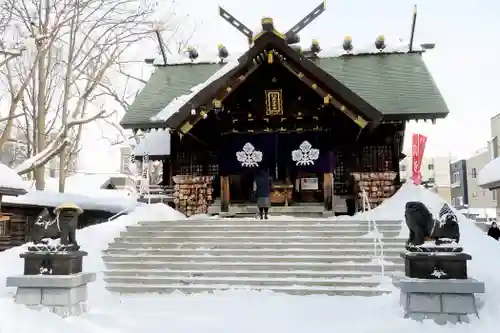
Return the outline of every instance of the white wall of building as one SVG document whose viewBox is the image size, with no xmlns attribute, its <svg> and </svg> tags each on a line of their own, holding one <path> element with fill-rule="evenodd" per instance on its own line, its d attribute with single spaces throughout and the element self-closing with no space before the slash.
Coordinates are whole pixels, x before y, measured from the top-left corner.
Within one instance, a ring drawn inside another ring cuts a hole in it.
<svg viewBox="0 0 500 333">
<path fill-rule="evenodd" d="M 483 189 L 479 187 L 478 182 L 477 175 L 481 170 L 490 160 L 489 151 L 486 149 L 482 149 L 468 159 L 466 160 L 467 172 L 467 184 L 469 203 L 469 208 L 491 208 L 496 206 L 496 202 L 495 193 L 488 190 Z"/>
<path fill-rule="evenodd" d="M 424 157 L 422 163 L 421 169 L 422 177 L 422 181 L 432 183 L 439 187 L 450 187 L 450 178 L 449 165 L 452 158 L 450 157 Z M 400 171 L 401 179 L 407 179 L 411 178 L 412 174 L 412 160 L 411 156 L 408 156 L 400 162 Z"/>
</svg>

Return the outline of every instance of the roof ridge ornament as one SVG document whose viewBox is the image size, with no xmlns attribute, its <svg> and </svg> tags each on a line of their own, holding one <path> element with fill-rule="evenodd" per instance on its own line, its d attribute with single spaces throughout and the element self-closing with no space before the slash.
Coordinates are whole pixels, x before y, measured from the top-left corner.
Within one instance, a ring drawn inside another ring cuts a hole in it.
<svg viewBox="0 0 500 333">
<path fill-rule="evenodd" d="M 300 40 L 298 33 L 302 30 L 326 10 L 326 0 L 323 0 L 322 3 L 315 7 L 311 12 L 306 15 L 284 34 L 279 33 L 276 29 L 274 29 L 273 19 L 269 17 L 264 17 L 261 21 L 263 32 L 255 36 L 251 30 L 240 21 L 220 6 L 219 7 L 219 15 L 239 31 L 247 38 L 250 47 L 252 46 L 253 42 L 266 32 L 272 32 L 284 39 L 285 39 L 288 44 L 297 44 Z"/>
</svg>

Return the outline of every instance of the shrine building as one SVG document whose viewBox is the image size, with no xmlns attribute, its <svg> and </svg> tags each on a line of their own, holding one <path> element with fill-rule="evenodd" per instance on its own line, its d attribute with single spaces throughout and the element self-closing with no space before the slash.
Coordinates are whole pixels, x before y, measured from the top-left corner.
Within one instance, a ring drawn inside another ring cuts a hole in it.
<svg viewBox="0 0 500 333">
<path fill-rule="evenodd" d="M 406 123 L 411 120 L 434 120 L 446 117 L 449 112 L 442 96 L 422 58 L 427 46 L 413 48 L 413 36 L 410 44 L 395 46 L 387 44 L 383 36 L 378 37 L 371 48 L 360 50 L 350 37 L 346 37 L 341 47 L 331 50 L 312 40 L 308 49 L 298 48 L 298 32 L 323 12 L 325 8 L 323 3 L 286 33 L 275 30 L 271 17 L 262 19 L 262 32 L 254 33 L 220 7 L 220 15 L 241 32 L 249 42 L 249 49 L 243 54 L 235 56 L 224 46 L 213 47 L 215 56 L 211 59 L 200 50 L 187 49 L 184 61 L 165 54 L 153 61 L 154 72 L 121 121 L 123 128 L 146 132 L 151 131 L 164 133 L 164 140 L 154 140 L 168 147 L 164 150 L 151 147 L 154 151 L 168 151 L 165 155 L 149 153 L 149 160 L 163 161 L 163 185 L 174 185 L 175 176 L 196 177 L 210 176 L 211 197 L 222 212 L 228 212 L 235 203 L 252 203 L 254 173 L 261 168 L 268 171 L 273 180 L 272 205 L 294 205 L 306 202 L 321 205 L 326 212 L 339 213 L 336 207 L 344 206 L 350 215 L 360 209 L 359 197 L 363 190 L 374 207 L 400 188 L 399 161 L 403 158 L 402 149 Z M 185 203 L 183 209 L 188 215 L 199 212 Z"/>
</svg>

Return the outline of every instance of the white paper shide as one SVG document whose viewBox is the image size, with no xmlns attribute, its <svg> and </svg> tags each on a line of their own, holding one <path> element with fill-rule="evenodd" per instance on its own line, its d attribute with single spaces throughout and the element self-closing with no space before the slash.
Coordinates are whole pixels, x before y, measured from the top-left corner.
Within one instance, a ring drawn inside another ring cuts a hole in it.
<svg viewBox="0 0 500 333">
<path fill-rule="evenodd" d="M 240 162 L 242 167 L 258 167 L 260 162 L 262 162 L 263 158 L 263 153 L 255 149 L 255 148 L 252 144 L 247 142 L 243 147 L 241 151 L 236 152 L 236 156 L 239 163 Z"/>
<path fill-rule="evenodd" d="M 296 164 L 297 166 L 314 165 L 316 160 L 319 158 L 320 153 L 319 149 L 313 148 L 311 144 L 307 141 L 305 141 L 300 144 L 299 149 L 292 151 L 292 159 Z"/>
</svg>

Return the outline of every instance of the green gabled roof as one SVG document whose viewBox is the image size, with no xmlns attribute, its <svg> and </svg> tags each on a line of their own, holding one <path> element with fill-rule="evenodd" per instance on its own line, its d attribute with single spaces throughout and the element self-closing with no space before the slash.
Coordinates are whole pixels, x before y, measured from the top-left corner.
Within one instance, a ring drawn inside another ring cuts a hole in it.
<svg viewBox="0 0 500 333">
<path fill-rule="evenodd" d="M 314 63 L 327 72 L 379 111 L 388 119 L 421 119 L 444 118 L 449 112 L 445 103 L 424 62 L 420 53 L 387 53 L 382 54 L 347 55 L 339 57 L 321 58 L 314 60 Z M 145 128 L 157 126 L 161 127 L 163 123 L 152 124 L 150 118 L 158 113 L 174 98 L 191 92 L 191 88 L 205 81 L 220 68 L 221 64 L 209 63 L 171 65 L 163 67 L 157 67 L 146 85 L 140 93 L 121 121 L 121 125 L 126 128 Z"/>
<path fill-rule="evenodd" d="M 411 118 L 441 118 L 446 116 L 449 111 L 442 96 L 422 58 L 421 53 L 394 53 L 390 54 L 371 54 L 352 56 L 343 56 L 335 58 L 318 58 L 315 63 L 360 96 L 383 114 L 385 118 L 400 116 Z"/>
<path fill-rule="evenodd" d="M 120 122 L 124 128 L 151 128 L 153 123 L 149 119 L 158 113 L 171 101 L 176 97 L 191 93 L 191 88 L 205 81 L 222 66 L 219 64 L 213 64 L 201 63 L 199 64 L 189 64 L 171 65 L 163 67 L 156 67 L 144 88 L 140 92 Z M 163 121 L 156 124 L 161 127 L 163 126 Z"/>
</svg>

